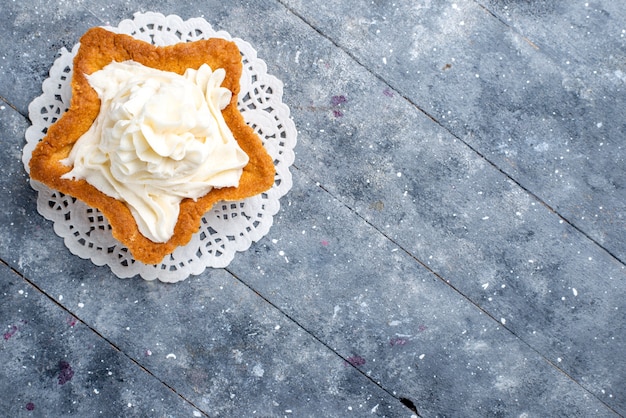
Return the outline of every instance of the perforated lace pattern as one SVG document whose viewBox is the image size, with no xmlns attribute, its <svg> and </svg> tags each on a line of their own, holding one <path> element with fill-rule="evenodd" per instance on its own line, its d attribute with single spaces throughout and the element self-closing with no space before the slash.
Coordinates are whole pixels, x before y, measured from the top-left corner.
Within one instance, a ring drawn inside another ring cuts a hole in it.
<svg viewBox="0 0 626 418">
<path fill-rule="evenodd" d="M 112 237 L 110 224 L 100 212 L 71 197 L 50 189 L 41 183 L 31 180 L 31 185 L 38 193 L 38 211 L 46 218 L 53 221 L 55 233 L 64 239 L 65 244 L 71 252 L 98 265 L 108 265 L 117 277 L 126 278 L 138 275 L 147 280 L 157 279 L 166 282 L 176 282 L 201 273 L 207 268 L 222 268 L 227 266 L 238 251 L 244 251 L 267 234 L 280 207 L 279 199 L 287 193 L 293 184 L 289 167 L 293 164 L 297 133 L 288 108 L 282 101 L 283 85 L 276 77 L 267 74 L 267 67 L 250 44 L 223 31 L 215 31 L 205 19 L 195 18 L 184 21 L 176 15 L 165 16 L 155 13 L 137 14 L 130 20 L 124 20 L 116 27 L 106 27 L 111 31 L 124 33 L 159 46 L 218 37 L 234 41 L 242 52 L 243 68 L 238 105 L 247 124 L 257 132 L 274 162 L 276 170 L 275 183 L 269 191 L 241 201 L 219 203 L 203 217 L 200 228 L 188 245 L 178 248 L 159 265 L 147 265 L 133 259 L 127 249 Z M 78 49 L 76 44 L 71 52 L 64 49 L 51 68 L 49 77 L 42 85 L 43 94 L 35 99 L 29 106 L 29 114 L 32 124 L 26 132 L 27 143 L 23 153 L 23 162 L 27 171 L 32 152 L 36 145 L 45 135 L 49 126 L 59 119 L 69 106 L 71 94 L 72 61 Z"/>
</svg>

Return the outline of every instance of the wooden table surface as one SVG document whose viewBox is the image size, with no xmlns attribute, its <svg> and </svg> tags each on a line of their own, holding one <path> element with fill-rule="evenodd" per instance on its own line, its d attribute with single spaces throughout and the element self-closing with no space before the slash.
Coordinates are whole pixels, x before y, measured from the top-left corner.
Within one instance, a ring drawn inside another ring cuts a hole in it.
<svg viewBox="0 0 626 418">
<path fill-rule="evenodd" d="M 626 415 L 626 4 L 623 0 L 570 1 L 438 0 L 356 0 L 154 1 L 81 0 L 19 2 L 0 0 L 0 135 L 4 152 L 0 153 L 0 315 L 3 337 L 0 342 L 0 416 L 129 416 L 146 417 L 244 416 L 597 417 Z M 21 161 L 29 121 L 28 104 L 37 97 L 60 48 L 70 49 L 90 26 L 113 25 L 144 11 L 204 18 L 214 27 L 249 42 L 284 85 L 283 99 L 299 132 L 291 191 L 284 197 L 269 234 L 222 269 L 209 269 L 176 285 L 115 277 L 111 270 L 71 254 L 36 208 L 36 196 Z"/>
</svg>

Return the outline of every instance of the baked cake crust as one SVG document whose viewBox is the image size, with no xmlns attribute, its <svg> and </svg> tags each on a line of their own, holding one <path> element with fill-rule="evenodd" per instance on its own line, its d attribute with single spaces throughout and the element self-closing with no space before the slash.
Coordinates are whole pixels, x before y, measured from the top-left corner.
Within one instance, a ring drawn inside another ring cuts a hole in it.
<svg viewBox="0 0 626 418">
<path fill-rule="evenodd" d="M 134 259 L 147 264 L 156 264 L 178 247 L 187 244 L 199 228 L 202 216 L 217 202 L 240 200 L 266 191 L 273 185 L 275 172 L 273 162 L 256 133 L 247 125 L 237 107 L 237 99 L 242 68 L 241 55 L 234 42 L 216 38 L 162 47 L 157 47 L 124 34 L 116 34 L 102 28 L 92 28 L 82 36 L 78 52 L 73 62 L 72 97 L 69 109 L 58 121 L 49 128 L 46 135 L 33 151 L 30 166 L 31 178 L 63 193 L 72 196 L 101 211 L 110 223 L 113 236 L 129 249 Z M 223 68 L 227 73 L 222 86 L 228 88 L 232 93 L 231 101 L 221 113 L 241 148 L 250 158 L 243 170 L 238 187 L 216 188 L 197 200 L 183 198 L 173 236 L 166 243 L 155 243 L 141 234 L 131 213 L 126 204 L 103 193 L 84 180 L 62 179 L 73 167 L 61 163 L 69 154 L 74 144 L 90 127 L 98 115 L 100 108 L 100 99 L 89 83 L 86 76 L 100 70 L 112 61 L 122 62 L 132 60 L 149 67 L 182 74 L 189 68 L 196 69 L 206 63 L 213 69 Z"/>
</svg>

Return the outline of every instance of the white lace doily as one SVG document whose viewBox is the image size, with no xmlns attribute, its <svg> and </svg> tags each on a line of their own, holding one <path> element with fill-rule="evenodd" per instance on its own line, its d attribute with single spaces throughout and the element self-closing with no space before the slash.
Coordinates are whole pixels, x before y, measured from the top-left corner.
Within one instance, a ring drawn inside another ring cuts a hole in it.
<svg viewBox="0 0 626 418">
<path fill-rule="evenodd" d="M 204 19 L 196 18 L 184 21 L 178 16 L 153 13 L 134 14 L 134 19 L 122 21 L 117 28 L 107 27 L 111 31 L 124 33 L 159 46 L 217 37 L 234 41 L 242 52 L 243 68 L 238 105 L 247 123 L 257 132 L 274 161 L 276 170 L 275 183 L 269 191 L 241 201 L 219 203 L 203 217 L 200 229 L 188 245 L 178 248 L 159 265 L 146 265 L 133 259 L 128 249 L 112 237 L 110 225 L 100 212 L 71 197 L 50 189 L 38 182 L 31 180 L 31 185 L 38 192 L 37 209 L 46 218 L 53 221 L 56 234 L 63 238 L 66 245 L 71 252 L 98 265 L 108 265 L 116 276 L 123 278 L 139 275 L 147 280 L 158 279 L 165 282 L 176 282 L 201 273 L 208 267 L 223 268 L 229 264 L 237 251 L 244 251 L 267 234 L 279 209 L 279 199 L 293 186 L 289 167 L 293 164 L 297 132 L 286 105 L 282 101 L 282 81 L 268 74 L 265 62 L 260 59 L 250 44 L 223 31 L 215 31 Z M 64 49 L 50 70 L 50 77 L 43 82 L 43 94 L 30 103 L 29 114 L 32 124 L 26 132 L 26 144 L 23 154 L 23 163 L 28 173 L 32 150 L 45 135 L 48 129 L 69 107 L 71 94 L 72 62 L 78 48 L 76 44 L 71 52 Z"/>
</svg>

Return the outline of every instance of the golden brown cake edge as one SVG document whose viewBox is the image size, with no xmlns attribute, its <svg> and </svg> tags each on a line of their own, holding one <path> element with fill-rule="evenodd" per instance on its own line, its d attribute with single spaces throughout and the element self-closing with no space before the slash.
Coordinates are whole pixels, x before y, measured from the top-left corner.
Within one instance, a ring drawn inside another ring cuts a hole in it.
<svg viewBox="0 0 626 418">
<path fill-rule="evenodd" d="M 116 34 L 102 28 L 92 28 L 81 37 L 79 50 L 74 60 L 74 70 L 71 83 L 72 99 L 68 111 L 52 126 L 33 152 L 30 164 L 31 178 L 41 182 L 54 189 L 82 200 L 90 206 L 99 209 L 111 224 L 113 236 L 129 249 L 134 259 L 147 264 L 157 264 L 179 246 L 185 245 L 198 230 L 202 216 L 218 201 L 231 201 L 244 199 L 268 190 L 273 185 L 275 171 L 272 160 L 263 146 L 260 138 L 245 122 L 237 107 L 237 98 L 242 67 L 240 52 L 234 42 L 216 38 L 162 47 L 157 47 L 123 34 Z M 126 204 L 104 194 L 83 180 L 61 179 L 72 168 L 59 162 L 68 156 L 72 146 L 89 128 L 97 116 L 101 103 L 85 76 L 102 68 L 112 61 L 133 60 L 147 66 L 181 74 L 188 68 L 197 68 L 206 63 L 214 69 L 221 68 L 226 69 L 226 77 L 222 85 L 233 92 L 232 100 L 223 112 L 224 118 L 240 146 L 249 156 L 249 162 L 244 169 L 239 186 L 213 190 L 196 201 L 185 199 L 181 202 L 180 213 L 172 238 L 164 243 L 155 243 L 141 234 L 131 213 Z"/>
</svg>

